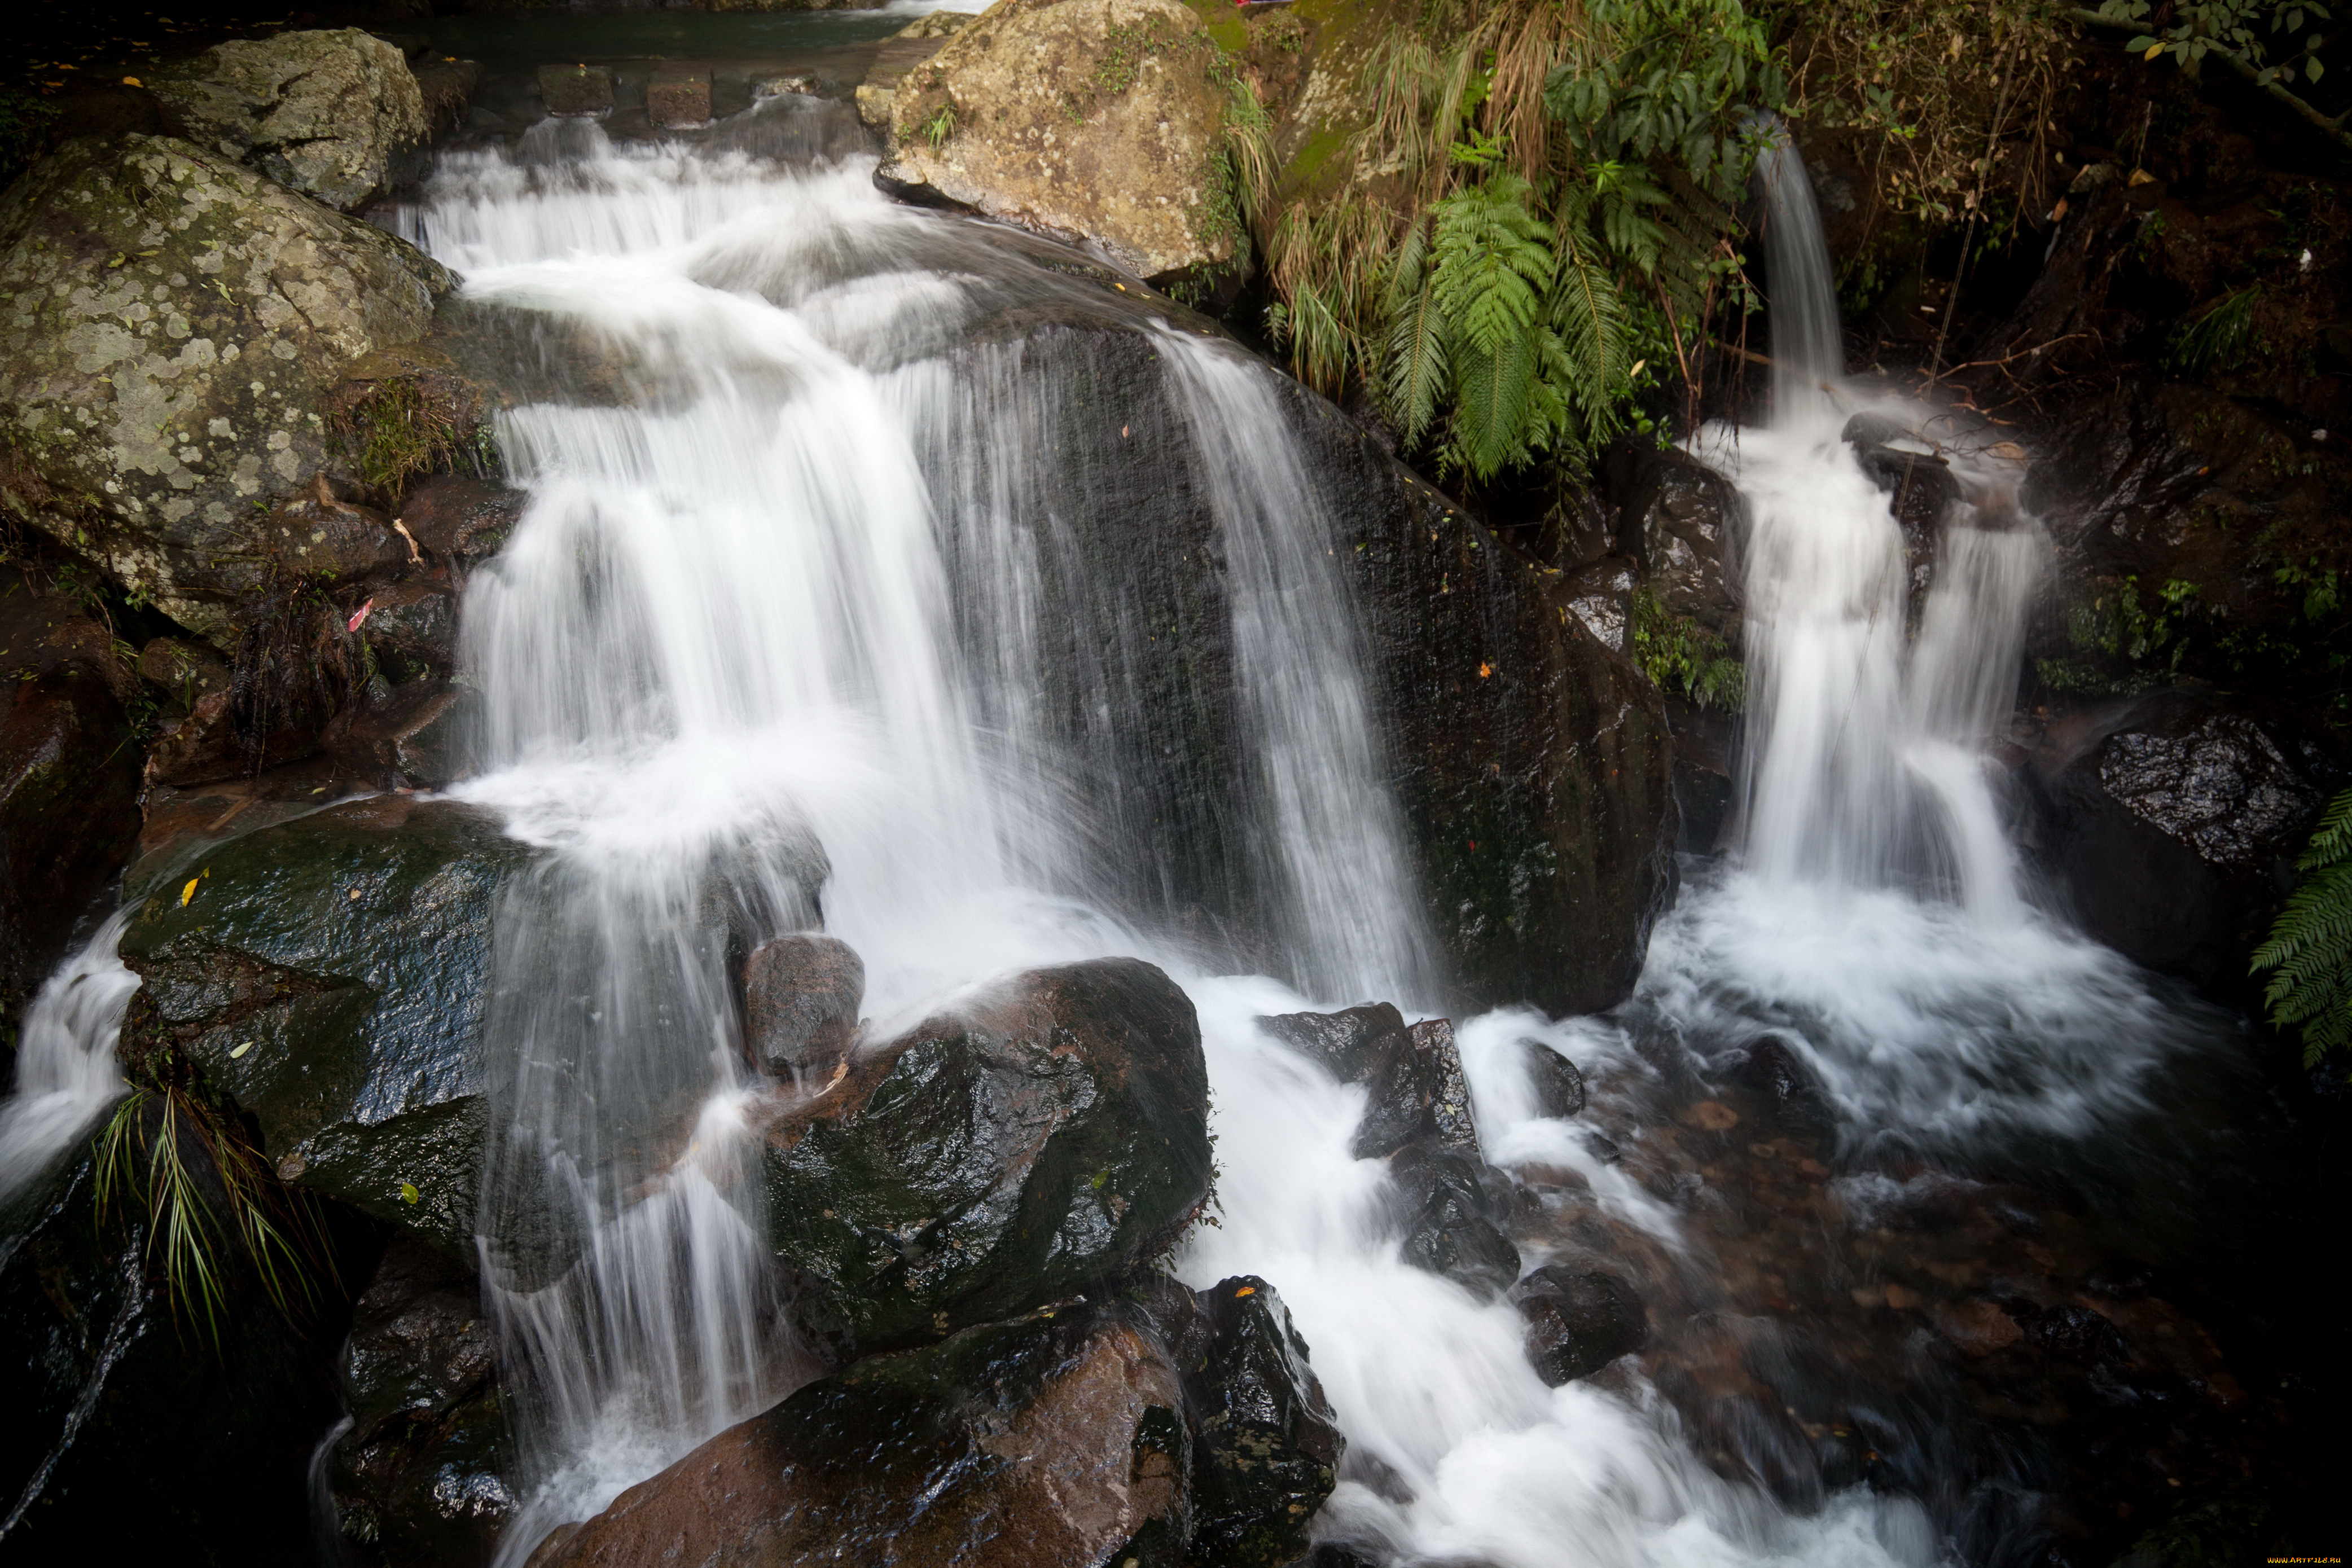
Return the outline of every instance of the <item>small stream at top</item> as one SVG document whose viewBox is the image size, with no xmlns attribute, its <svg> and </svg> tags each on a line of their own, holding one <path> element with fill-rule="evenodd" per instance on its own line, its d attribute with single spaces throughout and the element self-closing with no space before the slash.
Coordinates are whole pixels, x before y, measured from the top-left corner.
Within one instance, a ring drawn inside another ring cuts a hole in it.
<svg viewBox="0 0 2352 1568">
<path fill-rule="evenodd" d="M 484 304 L 527 313 L 567 350 L 565 387 L 501 415 L 499 443 L 531 505 L 506 550 L 468 590 L 464 648 L 486 705 L 474 775 L 457 789 L 553 852 L 501 943 L 490 1046 L 501 1067 L 480 1245 L 523 1444 L 506 1562 L 814 1374 L 782 1330 L 766 1265 L 727 977 L 729 924 L 826 927 L 863 955 L 877 1036 L 1004 970 L 1124 953 L 1161 964 L 1197 1004 L 1214 1090 L 1223 1218 L 1178 1259 L 1189 1281 L 1261 1273 L 1292 1309 L 1351 1448 L 1323 1533 L 1389 1562 L 1527 1567 L 2008 1561 L 1972 1486 L 2032 1479 L 1924 1472 L 1864 1484 L 1779 1484 L 1769 1431 L 1741 1450 L 1671 1389 L 1623 1372 L 1550 1389 L 1528 1364 L 1517 1312 L 1402 1262 L 1383 1204 L 1386 1167 L 1348 1154 L 1364 1097 L 1257 1030 L 1257 1015 L 1384 999 L 1429 1009 L 1443 993 L 1366 685 L 1360 614 L 1329 556 L 1339 524 L 1265 365 L 1112 298 L 1043 242 L 886 201 L 866 155 L 831 156 L 840 107 L 793 98 L 739 116 L 696 146 L 614 142 L 589 122 L 543 121 L 506 150 L 451 153 L 402 225 Z M 2011 706 L 2025 608 L 2049 552 L 1996 435 L 1842 381 L 1826 264 L 1800 164 L 1780 153 L 1766 163 L 1777 370 L 1771 424 L 1701 431 L 1691 450 L 1734 479 L 1749 506 L 1743 849 L 1688 878 L 1632 1001 L 1606 1019 L 1557 1020 L 1507 1008 L 1458 1029 L 1489 1158 L 1535 1169 L 1650 1255 L 1703 1319 L 1826 1365 L 1772 1391 L 1800 1427 L 1804 1391 L 1881 1375 L 1856 1347 L 1807 1342 L 1808 1293 L 1847 1291 L 1845 1264 L 1783 1268 L 1759 1210 L 1697 1206 L 1644 1178 L 1643 1150 L 1724 1061 L 1769 1038 L 1821 1078 L 1850 1211 L 1919 1181 L 2063 1176 L 2144 1228 L 2192 1216 L 2159 1088 L 2230 1030 L 2042 914 L 2009 844 L 1986 744 Z M 1214 791 L 1166 756 L 1150 706 L 1161 605 L 1133 602 L 1093 525 L 1121 483 L 1073 456 L 1108 420 L 1160 486 L 1215 518 L 1238 716 Z M 1901 530 L 1840 433 L 1858 412 L 1887 417 L 1950 461 L 1963 489 L 1915 619 Z M 34 1007 L 24 1059 L 88 1064 L 128 989 L 101 943 Z M 1521 1065 L 1530 1039 L 1582 1063 L 1595 1090 L 1587 1119 L 1542 1116 Z M 1927 1402 L 1888 1423 L 1924 1454 L 1948 1415 Z M 1138 355 L 1155 361 L 1150 399 L 1108 405 Z M 9 1117 L 73 1119 L 28 1098 Z"/>
</svg>

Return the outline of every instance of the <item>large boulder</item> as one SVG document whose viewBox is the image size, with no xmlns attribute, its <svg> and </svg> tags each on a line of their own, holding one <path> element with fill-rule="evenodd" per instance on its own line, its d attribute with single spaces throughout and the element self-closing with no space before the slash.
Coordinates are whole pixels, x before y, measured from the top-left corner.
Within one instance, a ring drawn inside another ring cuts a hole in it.
<svg viewBox="0 0 2352 1568">
<path fill-rule="evenodd" d="M 230 40 L 190 58 L 156 68 L 143 78 L 175 134 L 344 212 L 352 211 L 421 175 L 430 127 L 424 94 L 401 49 L 358 28 L 285 32 L 270 38 Z"/>
<path fill-rule="evenodd" d="M 270 508 L 310 496 L 333 439 L 321 401 L 355 359 L 421 336 L 452 280 L 445 269 L 383 231 L 340 215 L 222 157 L 169 139 L 137 136 L 70 141 L 35 166 L 0 202 L 0 503 L 187 626 L 227 646 L 234 603 L 279 569 L 307 570 L 307 560 L 280 560 L 281 544 L 310 538 L 273 517 Z"/>
<path fill-rule="evenodd" d="M 880 172 L 885 179 L 929 190 L 988 214 L 1095 243 L 1138 276 L 1151 277 L 1228 261 L 1243 237 L 1221 149 L 1232 68 L 1192 10 L 1177 0 L 1001 0 L 930 57 L 898 79 L 889 108 L 890 154 Z"/>
<path fill-rule="evenodd" d="M 140 904 L 121 938 L 121 957 L 144 981 L 123 1032 L 126 1056 L 168 1048 L 200 1069 L 209 1085 L 255 1119 L 262 1151 L 287 1182 L 341 1200 L 460 1257 L 471 1257 L 486 1118 L 480 1040 L 490 989 L 494 920 L 504 887 L 536 857 L 480 808 L 394 795 L 352 801 L 254 831 L 196 855 Z"/>
<path fill-rule="evenodd" d="M 2221 988 L 2242 987 L 2246 959 L 2294 880 L 2294 864 L 2326 794 L 2326 772 L 2295 744 L 2292 728 L 2199 690 L 2180 690 L 2112 700 L 2049 718 L 2032 737 L 2018 775 L 2030 808 L 2023 821 L 2025 847 L 2060 890 L 2069 914 L 2087 935 L 2144 965 Z"/>
<path fill-rule="evenodd" d="M 534 1568 L 624 1568 L 657 1561 L 768 1568 L 829 1561 L 881 1568 L 1088 1568 L 1103 1563 L 1178 1568 L 1188 1532 L 1189 1441 L 1181 1379 L 1149 1322 L 1121 1311 L 1084 1307 L 967 1329 L 932 1348 L 872 1358 L 805 1387 L 766 1413 L 729 1429 L 619 1498 L 601 1515 L 549 1539 L 531 1558 Z"/>
<path fill-rule="evenodd" d="M 772 1245 L 798 1283 L 799 1309 L 814 1327 L 870 1351 L 924 1341 L 1083 1291 L 1167 1246 L 1206 1202 L 1211 1176 L 1205 1067 L 1192 1004 L 1163 973 L 1136 959 L 1094 961 L 1023 975 L 992 993 L 862 1053 L 831 1090 L 788 1111 L 766 1131 L 764 1163 Z"/>
<path fill-rule="evenodd" d="M 12 1028 L 17 1012 L 55 967 L 79 925 L 95 918 L 109 879 L 126 862 L 139 831 L 140 759 L 123 703 L 131 681 L 113 655 L 110 633 L 59 596 L 41 593 L 20 573 L 0 570 L 0 1026 Z"/>
</svg>

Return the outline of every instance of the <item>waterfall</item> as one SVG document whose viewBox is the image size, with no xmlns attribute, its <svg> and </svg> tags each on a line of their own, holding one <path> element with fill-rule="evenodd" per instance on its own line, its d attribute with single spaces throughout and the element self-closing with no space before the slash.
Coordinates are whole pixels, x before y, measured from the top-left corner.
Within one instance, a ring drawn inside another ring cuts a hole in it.
<svg viewBox="0 0 2352 1568">
<path fill-rule="evenodd" d="M 1346 1154 L 1363 1099 L 1258 1033 L 1257 1013 L 1427 994 L 1434 978 L 1328 507 L 1264 367 L 1054 269 L 1037 241 L 887 203 L 870 186 L 871 161 L 794 162 L 611 144 L 571 126 L 519 152 L 449 156 L 404 229 L 465 274 L 476 306 L 521 313 L 573 369 L 557 390 L 501 415 L 499 440 L 530 503 L 507 549 L 469 589 L 464 645 L 485 709 L 475 776 L 459 788 L 553 853 L 505 915 L 488 1049 L 502 1065 L 480 1233 L 525 1451 L 509 1559 L 809 1375 L 768 1293 L 726 964 L 749 941 L 818 920 L 863 954 L 877 1031 L 1004 969 L 1122 952 L 1160 962 L 1196 1000 L 1217 1099 L 1225 1228 L 1196 1238 L 1180 1266 L 1202 1283 L 1244 1267 L 1279 1280 L 1360 1453 L 1398 1484 L 1343 1484 L 1331 1517 L 1403 1558 L 1474 1549 L 1502 1568 L 1685 1559 L 1885 1563 L 1907 1516 L 1853 1499 L 1807 1521 L 1708 1472 L 1656 1412 L 1587 1387 L 1545 1388 L 1520 1351 L 1515 1311 L 1402 1263 L 1383 1214 L 1384 1169 Z M 1491 1036 L 1517 1017 L 1465 1033 L 1479 1086 L 1511 1104 Z M 1629 1181 L 1573 1149 L 1601 1190 L 1672 1228 Z"/>
<path fill-rule="evenodd" d="M 116 957 L 116 944 L 130 912 L 113 915 L 43 986 L 25 1009 L 19 1035 L 15 1094 L 0 1109 L 0 1201 L 5 1201 L 41 1174 L 124 1090 L 114 1055 L 117 1034 L 138 978 Z"/>
</svg>

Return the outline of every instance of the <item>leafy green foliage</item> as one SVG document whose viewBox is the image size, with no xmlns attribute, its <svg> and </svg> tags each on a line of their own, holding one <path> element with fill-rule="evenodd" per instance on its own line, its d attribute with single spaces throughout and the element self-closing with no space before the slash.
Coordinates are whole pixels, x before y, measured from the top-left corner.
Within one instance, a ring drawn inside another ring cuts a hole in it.
<svg viewBox="0 0 2352 1568">
<path fill-rule="evenodd" d="M 326 1254 L 314 1241 L 319 1221 L 305 1201 L 289 1194 L 216 1112 L 185 1090 L 168 1085 L 131 1090 L 96 1140 L 96 1197 L 99 1221 L 135 1203 L 146 1216 L 148 1260 L 162 1275 L 175 1313 L 197 1322 L 216 1349 L 232 1268 L 242 1262 L 273 1306 L 289 1315 L 315 1301 L 314 1273 Z"/>
<path fill-rule="evenodd" d="M 2319 52 L 2326 39 L 2321 29 L 2305 24 L 2330 20 L 2329 8 L 2318 0 L 2175 0 L 2158 5 L 2147 0 L 2102 0 L 2097 14 L 2116 21 L 2154 25 L 2157 30 L 2136 35 L 2123 47 L 2151 60 L 2167 55 L 2184 69 L 2193 70 L 2209 54 L 2227 57 L 2252 68 L 2258 82 L 2266 84 L 2300 76 L 2315 83 L 2325 72 Z M 2284 59 L 2273 59 L 2273 46 L 2284 46 Z"/>
<path fill-rule="evenodd" d="M 2183 320 L 2174 332 L 2166 360 L 2168 368 L 2183 374 L 2197 374 L 2211 369 L 2234 369 L 2263 344 L 2253 316 L 2261 293 L 2261 285 L 2252 284 L 2225 294 Z"/>
<path fill-rule="evenodd" d="M 2272 972 L 2264 991 L 2270 1019 L 2276 1028 L 2299 1030 L 2305 1042 L 2306 1065 L 2315 1065 L 2322 1054 L 2352 1043 L 2352 789 L 2331 800 L 2298 864 L 2301 879 L 2273 925 L 2268 937 L 2252 954 L 2252 973 Z"/>
<path fill-rule="evenodd" d="M 2068 612 L 2068 641 L 2084 658 L 2037 661 L 2037 673 L 2045 685 L 2061 691 L 2097 695 L 2140 690 L 2178 674 L 2194 645 L 2190 633 L 2200 617 L 2201 593 L 2195 583 L 2174 578 L 2145 592 L 2137 576 L 2126 575 L 2085 604 L 2078 604 Z"/>
<path fill-rule="evenodd" d="M 56 106 L 36 93 L 18 86 L 0 87 L 0 187 L 4 187 L 28 163 L 47 146 L 49 135 L 58 114 Z"/>
<path fill-rule="evenodd" d="M 1644 588 L 1634 592 L 1627 643 L 1629 658 L 1663 691 L 1683 695 L 1699 707 L 1738 711 L 1745 702 L 1745 668 L 1717 635 L 1669 610 L 1654 591 Z"/>
<path fill-rule="evenodd" d="M 1752 110 L 1779 103 L 1781 78 L 1762 23 L 1740 0 L 1593 0 L 1580 9 L 1552 0 L 1436 0 L 1420 28 L 1396 27 L 1371 50 L 1364 87 L 1372 120 L 1352 150 L 1355 164 L 1395 172 L 1370 186 L 1344 181 L 1334 194 L 1265 214 L 1276 301 L 1267 324 L 1302 377 L 1332 392 L 1360 374 L 1407 444 L 1481 482 L 1542 458 L 1574 465 L 1627 423 L 1640 370 L 1649 361 L 1688 361 L 1717 301 L 1740 295 L 1730 204 L 1753 162 Z"/>
</svg>

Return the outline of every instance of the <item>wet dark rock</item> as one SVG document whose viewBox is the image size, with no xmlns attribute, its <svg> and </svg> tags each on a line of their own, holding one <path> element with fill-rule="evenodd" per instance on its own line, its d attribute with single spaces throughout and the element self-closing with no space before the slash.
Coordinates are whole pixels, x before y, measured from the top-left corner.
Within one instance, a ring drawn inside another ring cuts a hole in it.
<svg viewBox="0 0 2352 1568">
<path fill-rule="evenodd" d="M 12 1026 L 19 1010 L 58 963 L 77 929 L 96 915 L 109 879 L 128 860 L 139 831 L 140 760 L 119 689 L 130 684 L 111 657 L 105 628 L 70 612 L 63 601 L 37 594 L 12 572 L 0 577 L 0 1019 Z"/>
<path fill-rule="evenodd" d="M 1647 1311 L 1631 1285 L 1617 1274 L 1553 1263 L 1534 1270 L 1510 1292 L 1526 1323 L 1528 1357 L 1547 1384 L 1555 1386 L 1587 1375 L 1647 1343 Z"/>
<path fill-rule="evenodd" d="M 330 457 L 324 399 L 348 363 L 372 350 L 420 337 L 452 280 L 446 271 L 396 238 L 182 141 L 137 136 L 69 141 L 38 162 L 0 200 L 0 288 L 19 301 L 0 331 L 0 500 L 22 517 L 220 648 L 234 645 L 236 604 L 267 579 L 276 548 L 299 542 L 269 524 L 271 507 L 304 496 Z"/>
<path fill-rule="evenodd" d="M 8 1500 L 0 1554 L 13 1568 L 62 1568 L 111 1556 L 214 1568 L 315 1563 L 309 1476 L 311 1454 L 336 1417 L 333 1362 L 345 1305 L 330 1283 L 313 1314 L 293 1323 L 269 1304 L 241 1265 L 228 1265 L 217 1345 L 175 1309 L 147 1264 L 144 1234 L 126 1222 L 120 1204 L 102 1224 L 93 1207 L 93 1159 L 83 1145 L 0 1207 L 0 1491 Z M 126 1499 L 127 1478 L 135 1478 L 136 1503 Z"/>
<path fill-rule="evenodd" d="M 1740 542 L 1744 528 L 1744 507 L 1735 488 L 1717 473 L 1679 449 L 1643 451 L 1617 462 L 1625 472 L 1612 475 L 1612 488 L 1622 496 L 1623 545 L 1639 559 L 1643 584 L 1668 614 L 1686 619 L 1735 648 L 1739 645 L 1741 588 Z"/>
<path fill-rule="evenodd" d="M 974 1568 L 1089 1568 L 1104 1563 L 1178 1568 L 1190 1530 L 1191 1448 L 1181 1378 L 1147 1322 L 1120 1310 L 1085 1305 L 968 1328 L 931 1348 L 873 1357 L 803 1388 L 765 1414 L 732 1427 L 620 1498 L 601 1515 L 549 1539 L 531 1558 L 536 1568 L 632 1568 L 665 1557 L 712 1566 L 836 1561 L 893 1568 L 954 1563 Z"/>
<path fill-rule="evenodd" d="M 166 636 L 152 639 L 141 651 L 138 668 L 141 678 L 162 689 L 173 702 L 184 708 L 191 707 L 201 695 L 227 691 L 231 676 L 230 667 L 210 645 L 190 639 Z"/>
<path fill-rule="evenodd" d="M 706 125 L 712 120 L 710 68 L 685 61 L 665 60 L 656 66 L 646 89 L 646 110 L 655 127 L 665 129 L 694 128 Z"/>
<path fill-rule="evenodd" d="M 764 1134 L 771 1242 L 799 1286 L 799 1311 L 820 1334 L 845 1336 L 866 1351 L 919 1342 L 1081 1291 L 1168 1246 L 1207 1198 L 1210 1174 L 1205 1069 L 1192 1003 L 1159 969 L 1123 958 L 1031 972 L 853 1059 L 848 1074 L 823 1094 L 788 1109 Z"/>
<path fill-rule="evenodd" d="M 399 520 L 436 562 L 448 564 L 460 575 L 501 549 L 528 501 L 527 493 L 490 481 L 457 476 L 436 476 L 418 481 L 406 494 Z"/>
<path fill-rule="evenodd" d="M 1187 1562 L 1203 1568 L 1285 1568 L 1307 1550 L 1308 1527 L 1335 1485 L 1345 1443 L 1308 1360 L 1308 1350 L 1273 1287 L 1254 1275 L 1228 1279 L 1197 1295 L 1207 1340 L 1198 1366 L 1180 1362 L 1192 1428 L 1192 1541 Z"/>
<path fill-rule="evenodd" d="M 387 795 L 331 807 L 217 845 L 142 902 L 121 937 L 121 956 L 145 981 L 124 1032 L 126 1056 L 167 1045 L 196 1064 L 211 1086 L 255 1119 L 265 1155 L 293 1186 L 343 1201 L 461 1258 L 473 1255 L 477 1178 L 485 1134 L 479 1040 L 488 999 L 493 929 L 501 893 L 535 852 L 505 834 L 494 815 L 466 805 Z"/>
<path fill-rule="evenodd" d="M 496 1378 L 496 1338 L 480 1308 L 480 1281 L 465 1266 L 411 1239 L 395 1237 L 355 1306 L 344 1359 L 344 1397 L 352 1426 L 332 1447 L 327 1476 L 338 1526 L 353 1555 L 387 1568 L 471 1568 L 489 1563 L 515 1501 L 502 1477 L 513 1458 Z"/>
<path fill-rule="evenodd" d="M 413 579 L 395 582 L 374 591 L 367 601 L 370 608 L 361 632 L 379 670 L 402 685 L 422 676 L 446 676 L 455 668 L 458 615 L 457 596 L 436 583 Z"/>
<path fill-rule="evenodd" d="M 2044 1353 L 2087 1368 L 2120 1368 L 2129 1366 L 2135 1358 L 2120 1333 L 2105 1316 L 2090 1307 L 2060 1303 L 2035 1310 L 2011 1312 L 2028 1343 Z"/>
<path fill-rule="evenodd" d="M 330 722 L 321 735 L 321 745 L 347 776 L 377 788 L 439 788 L 455 780 L 462 765 L 463 745 L 481 700 L 474 688 L 428 677 L 381 691 L 370 691 Z"/>
<path fill-rule="evenodd" d="M 1586 1101 L 1585 1077 L 1573 1062 L 1540 1041 L 1524 1038 L 1518 1042 L 1528 1064 L 1528 1071 L 1540 1113 L 1549 1117 L 1564 1118 L 1580 1114 Z"/>
<path fill-rule="evenodd" d="M 1402 1227 L 1402 1256 L 1408 1264 L 1450 1278 L 1482 1297 L 1499 1295 L 1517 1279 L 1521 1263 L 1517 1250 L 1503 1229 L 1514 1208 L 1508 1179 L 1486 1167 L 1475 1157 L 1426 1142 L 1410 1145 L 1391 1157 L 1392 1207 Z"/>
<path fill-rule="evenodd" d="M 1747 1043 L 1724 1068 L 1725 1077 L 1760 1100 L 1767 1113 L 1785 1130 L 1822 1134 L 1834 1128 L 1837 1120 L 1835 1108 L 1817 1071 L 1786 1041 L 1767 1034 Z"/>
<path fill-rule="evenodd" d="M 471 112 L 473 95 L 479 83 L 482 69 L 478 62 L 469 59 L 447 57 L 412 59 L 410 68 L 417 84 L 431 137 L 444 137 L 466 124 Z"/>
<path fill-rule="evenodd" d="M 1448 1020 L 1428 1020 L 1407 1028 L 1392 1004 L 1367 1004 L 1333 1014 L 1292 1014 L 1259 1018 L 1258 1027 L 1316 1060 L 1342 1082 L 1360 1083 L 1368 1088 L 1368 1104 L 1350 1149 L 1357 1158 L 1381 1158 L 1418 1139 L 1433 1139 L 1443 1146 L 1477 1151 L 1477 1140 L 1466 1082 Z"/>
<path fill-rule="evenodd" d="M 745 1044 L 752 1061 L 774 1077 L 822 1085 L 848 1057 L 855 1043 L 866 976 L 862 958 L 844 942 L 820 934 L 795 933 L 763 943 L 750 953 L 743 967 Z"/>
<path fill-rule="evenodd" d="M 329 31 L 293 31 L 268 38 L 230 40 L 199 55 L 151 69 L 142 79 L 161 101 L 173 133 L 342 211 L 352 211 L 422 174 L 428 120 L 420 88 L 398 47 L 353 27 Z"/>
<path fill-rule="evenodd" d="M 2070 913 L 2087 935 L 2147 966 L 2211 985 L 2239 981 L 2250 952 L 2293 880 L 2293 865 L 2326 792 L 2296 747 L 2262 716 L 2222 706 L 2212 695 L 2187 690 L 2114 700 L 2051 720 L 2020 773 L 2030 807 L 2023 834 L 2029 852 L 2065 893 Z"/>
<path fill-rule="evenodd" d="M 1601 644 L 1620 654 L 1626 653 L 1633 612 L 1633 595 L 1640 583 L 1639 562 L 1627 556 L 1608 556 L 1568 572 L 1551 591 L 1555 601 L 1567 608 Z"/>
</svg>

